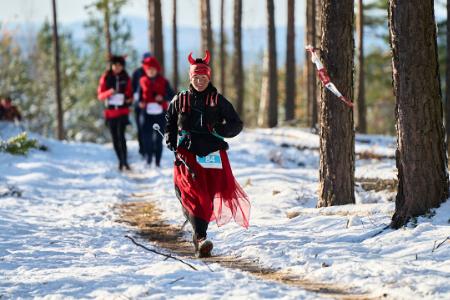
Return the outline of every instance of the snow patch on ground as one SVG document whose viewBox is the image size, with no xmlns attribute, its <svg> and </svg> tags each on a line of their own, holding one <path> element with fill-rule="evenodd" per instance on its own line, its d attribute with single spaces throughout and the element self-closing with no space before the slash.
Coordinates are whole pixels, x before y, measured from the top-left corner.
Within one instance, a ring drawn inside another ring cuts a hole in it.
<svg viewBox="0 0 450 300">
<path fill-rule="evenodd" d="M 33 150 L 26 158 L 0 153 L 0 265 L 0 296 L 7 298 L 112 298 L 183 299 L 187 297 L 250 299 L 272 298 L 287 299 L 317 299 L 317 295 L 273 282 L 264 282 L 244 273 L 214 265 L 207 266 L 196 260 L 188 261 L 201 271 L 196 272 L 181 264 L 144 251 L 130 243 L 123 235 L 134 234 L 133 228 L 115 222 L 118 216 L 113 206 L 130 200 L 129 195 L 134 192 L 151 193 L 169 223 L 181 225 L 184 220 L 173 190 L 172 171 L 172 155 L 165 151 L 162 170 L 148 168 L 138 156 L 135 142 L 128 142 L 134 172 L 144 174 L 146 179 L 137 181 L 116 171 L 116 161 L 111 147 L 86 143 L 60 142 L 33 135 L 50 148 L 48 152 Z M 357 204 L 316 209 L 319 153 L 311 148 L 318 147 L 318 137 L 306 130 L 282 128 L 270 130 L 248 130 L 230 142 L 229 154 L 235 176 L 250 196 L 252 203 L 251 226 L 247 231 L 232 223 L 219 228 L 211 223 L 209 236 L 215 242 L 215 254 L 242 256 L 257 261 L 263 266 L 286 270 L 313 280 L 352 286 L 376 295 L 386 294 L 394 299 L 450 299 L 450 245 L 448 241 L 436 250 L 436 245 L 450 235 L 450 201 L 446 202 L 429 217 L 418 218 L 416 223 L 396 231 L 386 229 L 395 206 L 390 200 L 392 193 L 366 191 L 356 188 Z M 393 179 L 397 176 L 393 159 L 357 161 L 356 177 Z M 394 137 L 356 136 L 356 151 L 368 150 L 387 155 L 394 154 Z M 0 133 L 2 140 L 19 130 L 3 127 Z M 6 193 L 12 189 L 20 191 L 21 196 Z M 283 147 L 283 143 L 300 147 Z"/>
</svg>

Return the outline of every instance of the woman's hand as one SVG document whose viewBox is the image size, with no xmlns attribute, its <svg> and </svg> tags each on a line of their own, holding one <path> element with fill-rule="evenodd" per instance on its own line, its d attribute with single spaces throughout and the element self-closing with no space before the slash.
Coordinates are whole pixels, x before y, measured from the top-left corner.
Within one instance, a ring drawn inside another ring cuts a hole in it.
<svg viewBox="0 0 450 300">
<path fill-rule="evenodd" d="M 145 109 L 146 105 L 146 103 L 144 102 L 139 102 L 139 106 L 141 109 Z"/>
<path fill-rule="evenodd" d="M 128 98 L 130 99 L 126 99 L 125 102 L 127 104 L 131 104 L 133 102 L 133 98 Z"/>
<path fill-rule="evenodd" d="M 155 96 L 155 100 L 158 102 L 162 102 L 164 99 L 162 95 L 159 94 Z"/>
</svg>

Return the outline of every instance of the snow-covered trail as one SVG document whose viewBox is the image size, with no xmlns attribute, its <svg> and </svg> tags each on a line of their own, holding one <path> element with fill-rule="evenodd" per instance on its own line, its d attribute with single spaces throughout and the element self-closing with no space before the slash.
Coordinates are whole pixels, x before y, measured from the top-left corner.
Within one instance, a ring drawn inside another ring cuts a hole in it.
<svg viewBox="0 0 450 300">
<path fill-rule="evenodd" d="M 115 222 L 117 216 L 114 205 L 130 201 L 132 192 L 150 196 L 168 223 L 179 226 L 183 221 L 179 203 L 174 197 L 170 154 L 166 151 L 162 170 L 148 170 L 136 155 L 136 143 L 129 143 L 134 171 L 141 179 L 118 173 L 112 148 L 93 144 L 62 143 L 46 140 L 50 153 L 34 151 L 26 158 L 0 154 L 0 196 L 9 184 L 23 191 L 21 197 L 5 196 L 0 198 L 0 295 L 6 298 L 118 298 L 181 299 L 202 297 L 208 299 L 246 298 L 317 299 L 316 294 L 281 284 L 260 280 L 241 272 L 212 265 L 214 272 L 198 260 L 188 261 L 201 270 L 196 272 L 177 262 L 162 259 L 131 244 L 123 235 L 134 233 L 134 228 Z M 447 243 L 432 253 L 433 245 L 450 235 L 450 202 L 445 203 L 432 218 L 418 218 L 417 225 L 396 231 L 387 230 L 379 235 L 372 237 L 388 224 L 394 207 L 387 192 L 366 192 L 357 187 L 356 205 L 317 209 L 318 152 L 306 149 L 300 151 L 292 147 L 282 147 L 282 143 L 318 147 L 317 136 L 295 129 L 247 131 L 231 142 L 230 159 L 236 176 L 252 200 L 251 229 L 245 230 L 232 223 L 220 228 L 212 224 L 208 233 L 215 243 L 215 254 L 236 256 L 257 261 L 263 266 L 285 270 L 314 281 L 357 287 L 376 296 L 387 294 L 388 298 L 403 299 L 450 299 L 450 248 Z M 356 177 L 395 178 L 395 166 L 392 160 L 357 161 Z M 363 136 L 364 143 L 357 143 L 357 151 L 369 151 L 389 155 L 393 153 L 393 138 Z M 295 218 L 285 217 L 290 211 Z"/>
<path fill-rule="evenodd" d="M 163 171 L 147 170 L 148 181 L 137 181 L 116 171 L 115 159 L 111 148 L 90 144 L 61 144 L 47 139 L 50 153 L 33 151 L 28 157 L 16 157 L 0 154 L 0 163 L 2 167 L 1 184 L 2 192 L 7 192 L 7 186 L 14 186 L 22 191 L 21 197 L 7 196 L 0 198 L 0 299 L 33 298 L 102 298 L 106 299 L 139 298 L 157 299 L 216 298 L 248 298 L 252 299 L 269 298 L 316 298 L 314 294 L 270 282 L 262 282 L 241 272 L 213 266 L 214 273 L 205 265 L 198 261 L 191 262 L 201 271 L 196 272 L 177 262 L 163 260 L 160 256 L 149 253 L 133 245 L 123 235 L 133 233 L 132 229 L 116 222 L 117 216 L 112 206 L 127 200 L 131 193 L 142 191 L 142 187 L 149 187 L 149 183 L 166 186 L 170 185 L 171 180 L 170 159 L 167 154 Z M 141 161 L 132 154 L 133 167 L 142 172 Z M 158 194 L 169 193 L 174 202 L 173 192 L 163 189 L 151 192 Z M 136 152 L 136 143 L 129 143 L 132 153 Z"/>
</svg>

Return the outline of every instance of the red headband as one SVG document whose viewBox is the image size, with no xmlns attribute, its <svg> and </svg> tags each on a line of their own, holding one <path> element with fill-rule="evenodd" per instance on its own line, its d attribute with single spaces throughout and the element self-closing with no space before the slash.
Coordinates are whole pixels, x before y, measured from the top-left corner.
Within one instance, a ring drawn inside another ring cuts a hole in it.
<svg viewBox="0 0 450 300">
<path fill-rule="evenodd" d="M 188 60 L 191 66 L 190 67 L 189 75 L 191 79 L 194 75 L 207 75 L 209 79 L 211 76 L 211 69 L 209 65 L 210 57 L 210 53 L 207 49 L 204 54 L 206 54 L 204 58 L 198 58 L 194 60 L 192 56 L 192 52 L 188 55 Z"/>
</svg>

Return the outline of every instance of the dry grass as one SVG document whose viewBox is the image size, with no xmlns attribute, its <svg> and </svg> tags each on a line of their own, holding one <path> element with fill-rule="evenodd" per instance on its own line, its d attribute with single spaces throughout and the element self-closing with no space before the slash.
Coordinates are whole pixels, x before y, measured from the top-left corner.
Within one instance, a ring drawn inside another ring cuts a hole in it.
<svg viewBox="0 0 450 300">
<path fill-rule="evenodd" d="M 168 224 L 162 219 L 161 214 L 157 207 L 151 202 L 129 202 L 116 207 L 119 211 L 120 215 L 118 222 L 126 223 L 136 228 L 141 236 L 156 244 L 158 246 L 167 250 L 172 254 L 181 258 L 196 259 L 193 255 L 193 247 L 191 243 L 183 238 L 183 233 L 179 227 Z M 215 256 L 201 260 L 208 265 L 216 263 L 224 267 L 250 273 L 254 276 L 263 280 L 274 281 L 293 286 L 312 292 L 314 292 L 323 297 L 328 297 L 338 299 L 378 299 L 382 297 L 370 297 L 369 295 L 352 292 L 350 288 L 339 285 L 315 282 L 296 275 L 270 268 L 263 267 L 256 262 L 239 257 L 225 256 Z"/>
</svg>

